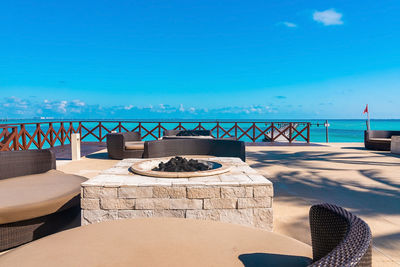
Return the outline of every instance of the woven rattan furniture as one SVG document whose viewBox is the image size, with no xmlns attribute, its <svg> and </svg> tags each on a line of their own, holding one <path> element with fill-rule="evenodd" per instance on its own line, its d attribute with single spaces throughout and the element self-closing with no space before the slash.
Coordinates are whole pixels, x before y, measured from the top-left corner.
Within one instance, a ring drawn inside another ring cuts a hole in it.
<svg viewBox="0 0 400 267">
<path fill-rule="evenodd" d="M 364 131 L 364 140 L 365 148 L 370 150 L 389 151 L 391 150 L 391 137 L 400 135 L 400 131 L 390 131 L 374 130 L 370 130 L 368 131 Z"/>
<path fill-rule="evenodd" d="M 56 164 L 55 156 L 51 151 L 45 150 L 28 150 L 26 151 L 8 151 L 0 152 L 0 251 L 6 250 L 11 248 L 59 231 L 80 225 L 80 184 L 88 179 L 74 175 L 67 174 L 55 170 Z"/>
<path fill-rule="evenodd" d="M 163 136 L 211 136 L 211 131 L 207 130 L 165 130 Z"/>
<path fill-rule="evenodd" d="M 144 147 L 144 142 L 141 142 L 141 134 L 138 132 L 124 132 L 122 133 L 110 133 L 106 135 L 107 141 L 107 146 L 108 156 L 113 159 L 136 158 L 141 158 L 143 153 Z"/>
<path fill-rule="evenodd" d="M 324 266 L 331 267 L 351 266 L 368 267 L 372 266 L 372 256 L 371 252 L 372 238 L 370 228 L 364 221 L 342 208 L 331 204 L 319 204 L 311 207 L 309 216 L 311 232 L 313 255 L 313 263 L 309 266 L 314 267 Z"/>
<path fill-rule="evenodd" d="M 224 135 L 224 137 L 220 138 L 215 138 L 212 136 L 212 132 L 208 130 L 165 130 L 162 139 L 212 139 L 233 140 L 237 140 L 237 138 L 233 136 L 228 135 L 228 134 Z"/>
<path fill-rule="evenodd" d="M 244 141 L 212 139 L 169 139 L 167 140 L 161 140 L 146 142 L 145 141 L 143 157 L 148 158 L 163 157 L 181 155 L 205 155 L 221 157 L 237 157 L 245 161 L 245 145 Z"/>
</svg>

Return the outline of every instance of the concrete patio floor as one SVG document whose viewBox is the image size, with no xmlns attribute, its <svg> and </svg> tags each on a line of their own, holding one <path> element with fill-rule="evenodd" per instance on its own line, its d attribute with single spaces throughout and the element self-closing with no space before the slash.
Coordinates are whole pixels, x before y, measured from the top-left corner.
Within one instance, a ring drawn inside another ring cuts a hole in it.
<svg viewBox="0 0 400 267">
<path fill-rule="evenodd" d="M 310 244 L 310 235 L 308 221 L 308 211 L 312 204 L 323 202 L 330 202 L 344 207 L 362 218 L 370 225 L 373 235 L 373 266 L 400 266 L 400 157 L 386 152 L 365 151 L 361 143 L 352 143 L 340 144 L 336 143 L 322 146 L 246 146 L 247 161 L 251 166 L 267 176 L 274 184 L 274 231 Z M 70 173 L 74 173 L 91 178 L 97 175 L 100 171 L 111 167 L 119 161 L 108 159 L 105 150 L 84 157 L 81 161 L 58 161 L 58 169 Z"/>
</svg>

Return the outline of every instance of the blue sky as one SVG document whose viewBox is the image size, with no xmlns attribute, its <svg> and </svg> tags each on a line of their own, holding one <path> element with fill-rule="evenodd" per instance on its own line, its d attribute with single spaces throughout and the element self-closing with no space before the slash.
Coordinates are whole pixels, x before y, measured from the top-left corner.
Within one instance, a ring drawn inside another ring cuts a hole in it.
<svg viewBox="0 0 400 267">
<path fill-rule="evenodd" d="M 65 118 L 212 118 L 296 119 L 361 118 L 366 103 L 370 104 L 371 118 L 400 118 L 400 2 L 396 0 L 313 1 L 309 0 L 243 1 L 203 1 L 31 1 L 5 0 L 0 3 L 0 117 L 21 118 L 48 116 Z"/>
</svg>

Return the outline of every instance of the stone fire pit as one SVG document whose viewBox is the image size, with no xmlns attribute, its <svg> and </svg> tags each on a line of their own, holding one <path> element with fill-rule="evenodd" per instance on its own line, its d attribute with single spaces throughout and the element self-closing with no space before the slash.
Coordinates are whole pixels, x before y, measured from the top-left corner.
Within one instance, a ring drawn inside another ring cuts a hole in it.
<svg viewBox="0 0 400 267">
<path fill-rule="evenodd" d="M 268 230 L 272 230 L 273 219 L 272 210 L 273 187 L 271 182 L 238 158 L 209 157 L 197 159 L 219 165 L 221 167 L 205 171 L 210 173 L 202 175 L 197 175 L 184 178 L 176 177 L 177 173 L 172 173 L 175 177 L 168 177 L 165 173 L 161 176 L 146 173 L 161 161 L 166 161 L 170 158 L 154 159 L 124 159 L 112 168 L 105 171 L 94 178 L 87 181 L 82 184 L 81 204 L 82 208 L 82 225 L 115 219 L 145 217 L 178 217 L 221 221 L 251 226 Z"/>
<path fill-rule="evenodd" d="M 211 168 L 210 170 L 199 171 L 185 172 L 179 172 L 157 171 L 153 170 L 153 168 L 157 167 L 160 162 L 166 162 L 171 158 L 159 158 L 155 159 L 145 160 L 133 163 L 130 169 L 132 172 L 140 175 L 147 176 L 163 178 L 189 178 L 207 176 L 218 175 L 227 172 L 231 169 L 231 165 L 226 163 L 207 160 L 201 159 L 196 159 L 201 163 L 205 164 Z"/>
</svg>

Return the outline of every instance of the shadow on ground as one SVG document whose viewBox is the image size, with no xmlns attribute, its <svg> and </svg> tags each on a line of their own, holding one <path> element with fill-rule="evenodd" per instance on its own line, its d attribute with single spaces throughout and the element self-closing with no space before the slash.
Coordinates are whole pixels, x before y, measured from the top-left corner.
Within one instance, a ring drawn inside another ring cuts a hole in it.
<svg viewBox="0 0 400 267">
<path fill-rule="evenodd" d="M 109 159 L 108 154 L 107 152 L 101 152 L 97 153 L 94 153 L 86 156 L 86 158 L 95 159 Z"/>
<path fill-rule="evenodd" d="M 329 202 L 348 208 L 360 215 L 396 214 L 400 214 L 400 173 L 398 173 L 399 180 L 392 179 L 381 173 L 381 169 L 359 169 L 357 165 L 364 166 L 376 166 L 399 167 L 400 171 L 400 162 L 396 162 L 392 160 L 385 160 L 386 155 L 361 156 L 351 155 L 347 153 L 340 153 L 307 151 L 288 154 L 281 151 L 264 151 L 260 152 L 249 152 L 247 156 L 256 162 L 250 166 L 257 168 L 267 167 L 273 165 L 282 165 L 286 167 L 301 168 L 306 171 L 284 171 L 275 173 L 271 179 L 274 183 L 275 190 L 278 197 L 295 195 L 307 199 L 310 203 Z M 374 181 L 383 185 L 375 187 L 374 183 L 360 183 L 359 179 L 355 180 L 349 179 L 336 181 L 330 177 L 325 176 L 324 171 L 328 170 L 334 171 L 341 170 L 351 170 L 358 171 L 365 179 Z M 379 159 L 379 161 L 365 161 L 371 157 Z M 341 166 L 349 165 L 349 167 L 341 168 L 335 164 L 341 163 Z M 311 164 L 320 161 L 324 165 Z M 285 197 L 281 200 L 285 201 Z"/>
<path fill-rule="evenodd" d="M 255 267 L 266 266 L 264 267 L 270 266 L 276 267 L 299 266 L 307 266 L 311 263 L 311 259 L 306 257 L 277 254 L 265 253 L 251 253 L 247 254 L 242 254 L 238 257 L 245 267 Z"/>
<path fill-rule="evenodd" d="M 291 151 L 263 150 L 265 151 L 248 152 L 247 156 L 252 166 L 260 171 L 271 172 L 269 177 L 274 184 L 275 195 L 274 200 L 279 207 L 279 217 L 276 222 L 280 231 L 304 242 L 309 243 L 305 236 L 309 234 L 307 213 L 310 206 L 317 203 L 326 202 L 341 206 L 356 214 L 372 225 L 374 243 L 381 249 L 388 249 L 392 255 L 398 255 L 397 249 L 400 245 L 400 227 L 397 227 L 400 214 L 400 160 L 388 152 L 378 152 L 349 150 L 343 151 Z M 294 210 L 298 212 L 295 214 L 289 214 Z M 391 229 L 385 229 L 386 224 Z"/>
<path fill-rule="evenodd" d="M 258 162 L 251 165 L 254 167 L 263 167 L 276 164 L 283 165 L 290 167 L 313 168 L 321 170 L 337 170 L 337 168 L 324 167 L 318 166 L 313 166 L 308 163 L 313 162 L 320 162 L 325 164 L 323 165 L 330 165 L 328 163 L 336 163 L 345 165 L 362 165 L 391 166 L 400 166 L 400 162 L 393 162 L 393 160 L 384 160 L 392 157 L 392 153 L 374 152 L 367 155 L 362 155 L 354 153 L 315 151 L 307 151 L 291 153 L 285 153 L 284 151 L 274 150 L 269 150 L 267 151 L 247 152 L 246 157 Z"/>
</svg>

